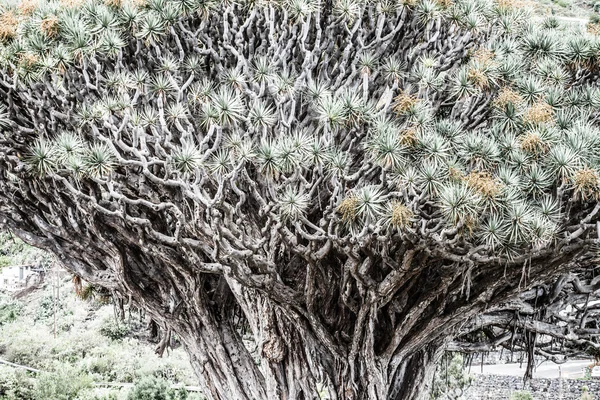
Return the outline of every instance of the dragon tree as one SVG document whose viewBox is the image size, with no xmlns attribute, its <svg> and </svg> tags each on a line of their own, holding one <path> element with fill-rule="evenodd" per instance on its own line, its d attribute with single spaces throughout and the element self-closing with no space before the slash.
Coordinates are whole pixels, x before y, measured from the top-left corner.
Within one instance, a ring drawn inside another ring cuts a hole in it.
<svg viewBox="0 0 600 400">
<path fill-rule="evenodd" d="M 599 241 L 600 153 L 599 26 L 568 27 L 551 18 L 539 22 L 515 0 L 22 0 L 0 0 L 0 225 L 31 244 L 54 252 L 65 266 L 79 276 L 133 302 L 182 340 L 207 398 L 223 400 L 291 399 L 414 400 L 427 398 L 436 363 L 444 349 L 467 347 L 455 337 L 510 322 L 505 310 L 535 308 L 540 287 L 593 264 Z M 540 332 L 578 338 L 566 328 Z M 593 319 L 586 318 L 578 328 L 594 333 Z M 595 293 L 600 283 L 594 278 L 584 289 Z M 579 338 L 581 345 L 598 348 L 596 340 Z M 577 281 L 564 278 L 554 300 L 565 286 Z M 549 326 L 531 321 L 530 331 Z"/>
</svg>

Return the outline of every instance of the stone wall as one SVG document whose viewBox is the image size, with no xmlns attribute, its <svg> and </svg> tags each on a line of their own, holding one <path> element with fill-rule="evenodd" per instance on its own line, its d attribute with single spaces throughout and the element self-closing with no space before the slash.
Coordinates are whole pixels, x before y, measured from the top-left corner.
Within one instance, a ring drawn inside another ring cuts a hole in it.
<svg viewBox="0 0 600 400">
<path fill-rule="evenodd" d="M 473 384 L 467 392 L 466 398 L 470 400 L 506 400 L 510 398 L 510 395 L 516 391 L 523 390 L 529 391 L 533 396 L 535 400 L 581 400 L 582 386 L 587 386 L 595 400 L 600 400 L 600 380 L 586 380 L 586 381 L 570 379 L 544 379 L 540 378 L 532 380 L 524 386 L 522 377 L 510 376 L 488 375 L 475 375 L 475 380 Z"/>
</svg>

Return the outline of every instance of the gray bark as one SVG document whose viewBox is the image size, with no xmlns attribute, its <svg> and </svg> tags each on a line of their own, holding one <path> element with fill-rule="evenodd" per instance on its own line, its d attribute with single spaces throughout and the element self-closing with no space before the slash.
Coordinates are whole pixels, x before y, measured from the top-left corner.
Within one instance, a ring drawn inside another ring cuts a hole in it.
<svg viewBox="0 0 600 400">
<path fill-rule="evenodd" d="M 112 52 L 90 48 L 63 71 L 58 67 L 34 81 L 16 58 L 0 66 L 0 105 L 6 108 L 9 122 L 0 132 L 0 227 L 9 229 L 30 244 L 53 251 L 68 268 L 87 281 L 131 299 L 155 321 L 181 337 L 208 397 L 215 400 L 314 399 L 321 388 L 334 399 L 375 400 L 393 399 L 422 400 L 426 397 L 436 361 L 449 341 L 470 326 L 476 331 L 479 316 L 515 299 L 519 292 L 551 280 L 576 265 L 586 264 L 597 241 L 598 204 L 593 201 L 574 201 L 558 179 L 550 190 L 562 207 L 553 238 L 518 244 L 512 258 L 473 238 L 467 223 L 475 218 L 451 219 L 443 214 L 435 196 L 423 188 L 393 181 L 390 165 L 375 160 L 365 145 L 378 118 L 391 118 L 392 98 L 400 89 L 428 104 L 424 119 L 454 117 L 460 130 L 498 145 L 490 134 L 472 130 L 489 126 L 490 106 L 498 87 L 456 97 L 453 82 L 441 73 L 455 74 L 472 52 L 494 34 L 491 20 L 482 17 L 482 27 L 467 27 L 436 12 L 424 15 L 419 8 L 399 6 L 385 15 L 371 2 L 357 2 L 356 15 L 346 18 L 327 0 L 309 15 L 293 19 L 290 11 L 265 1 L 255 8 L 224 1 L 208 13 L 198 9 L 168 22 L 158 38 L 138 38 L 137 26 L 120 27 L 125 46 Z M 80 174 L 62 164 L 42 171 L 31 166 L 32 144 L 39 139 L 54 141 L 62 130 L 79 135 L 89 151 L 92 145 L 105 145 L 113 161 L 108 165 L 97 162 Z M 340 203 L 373 186 L 380 190 L 381 206 L 401 202 L 415 219 L 398 229 L 366 214 L 351 230 L 339 211 Z M 273 109 L 273 126 L 259 125 L 247 115 L 258 99 Z M 289 188 L 303 194 L 307 204 L 300 212 L 283 213 L 282 197 Z M 143 82 L 108 88 L 110 75 L 148 72 Z M 433 54 L 435 79 L 426 86 L 418 75 L 423 59 Z M 359 58 L 366 53 L 397 68 L 360 68 Z M 272 62 L 273 75 L 261 82 L 253 65 L 263 58 Z M 312 100 L 307 87 L 323 81 L 332 95 Z M 420 148 L 403 149 L 408 164 L 426 164 Z M 394 115 L 393 134 L 417 124 L 405 115 Z M 310 162 L 306 143 L 321 146 L 320 160 Z M 464 147 L 460 140 L 444 138 L 449 154 Z M 191 148 L 191 161 L 182 167 L 175 159 Z M 524 190 L 522 199 L 532 210 L 538 199 Z M 102 28 L 89 27 L 98 43 L 106 43 Z M 350 97 L 342 123 L 334 111 Z M 204 79 L 220 86 L 208 95 L 203 92 Z M 520 232 L 530 229 L 501 215 Z M 273 140 L 272 154 L 256 155 Z M 476 156 L 467 168 L 477 172 L 480 166 Z M 228 76 L 237 71 L 244 77 L 230 83 Z M 351 99 L 356 92 L 374 105 Z M 201 59 L 194 68 L 188 68 L 191 56 Z M 295 159 L 285 158 L 291 152 L 303 153 Z M 142 15 L 149 19 L 163 9 Z M 295 133 L 301 138 L 289 148 Z M 180 105 L 186 112 L 174 115 Z"/>
</svg>

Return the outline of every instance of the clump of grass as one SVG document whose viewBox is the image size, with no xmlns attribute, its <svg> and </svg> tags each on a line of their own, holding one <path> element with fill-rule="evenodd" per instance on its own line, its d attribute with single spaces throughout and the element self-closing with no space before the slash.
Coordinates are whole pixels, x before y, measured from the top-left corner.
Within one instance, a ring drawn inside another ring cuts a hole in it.
<svg viewBox="0 0 600 400">
<path fill-rule="evenodd" d="M 464 182 L 472 189 L 476 192 L 480 194 L 485 198 L 493 198 L 500 194 L 501 187 L 497 181 L 487 172 L 479 172 L 473 171 L 463 178 Z"/>
<path fill-rule="evenodd" d="M 418 103 L 419 99 L 415 96 L 409 94 L 403 91 L 399 95 L 394 98 L 393 111 L 398 114 L 404 114 Z"/>
<path fill-rule="evenodd" d="M 352 222 L 356 219 L 358 212 L 358 207 L 359 201 L 356 196 L 351 196 L 344 199 L 340 204 L 336 210 L 342 215 L 342 220 L 345 222 Z"/>
<path fill-rule="evenodd" d="M 589 168 L 583 168 L 577 171 L 576 171 L 573 177 L 573 185 L 575 194 L 581 196 L 585 200 L 600 200 L 600 178 L 598 172 Z"/>
<path fill-rule="evenodd" d="M 14 12 L 10 11 L 6 11 L 0 15 L 0 42 L 4 42 L 9 40 L 15 37 L 16 35 L 18 24 L 18 19 Z"/>
<path fill-rule="evenodd" d="M 542 102 L 537 102 L 530 107 L 526 110 L 523 118 L 525 122 L 536 124 L 552 122 L 554 114 L 552 108 L 549 104 Z"/>
<path fill-rule="evenodd" d="M 493 103 L 497 107 L 502 108 L 509 104 L 516 106 L 522 104 L 524 100 L 520 94 L 514 90 L 508 87 L 503 87 L 499 92 L 496 98 Z"/>
<path fill-rule="evenodd" d="M 410 225 L 414 217 L 414 213 L 406 206 L 399 202 L 393 202 L 391 208 L 392 212 L 391 215 L 390 224 L 395 227 L 400 228 L 406 227 Z"/>
<path fill-rule="evenodd" d="M 538 155 L 546 152 L 549 148 L 548 144 L 544 142 L 544 141 L 538 132 L 534 131 L 528 131 L 525 135 L 521 136 L 519 141 L 521 149 L 527 152 Z"/>
</svg>

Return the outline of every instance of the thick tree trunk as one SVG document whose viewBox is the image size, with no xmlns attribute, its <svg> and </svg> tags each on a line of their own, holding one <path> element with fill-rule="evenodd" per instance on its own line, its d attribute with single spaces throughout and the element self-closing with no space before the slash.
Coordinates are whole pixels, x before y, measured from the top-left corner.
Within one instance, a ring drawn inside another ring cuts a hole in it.
<svg viewBox="0 0 600 400">
<path fill-rule="evenodd" d="M 201 335 L 190 332 L 182 337 L 194 368 L 204 386 L 208 389 L 206 395 L 210 399 L 221 400 L 236 399 L 247 400 L 263 399 L 276 400 L 309 399 L 380 400 L 386 399 L 397 400 L 423 400 L 429 398 L 430 391 L 437 362 L 442 353 L 442 346 L 430 344 L 401 360 L 391 374 L 389 366 L 380 357 L 370 360 L 363 358 L 355 362 L 361 373 L 353 377 L 348 368 L 349 363 L 353 360 L 340 360 L 333 364 L 316 364 L 306 361 L 306 351 L 300 350 L 307 345 L 301 342 L 292 344 L 297 349 L 293 352 L 278 353 L 277 344 L 267 343 L 263 346 L 262 356 L 255 353 L 253 358 L 246 347 L 242 347 L 240 336 L 231 329 L 211 327 L 210 333 L 203 329 Z M 266 351 L 274 351 L 281 358 L 272 360 L 273 354 L 266 355 Z M 320 349 L 325 354 L 327 349 Z"/>
<path fill-rule="evenodd" d="M 391 384 L 390 399 L 399 400 L 407 399 L 414 400 L 428 399 L 429 397 L 437 363 L 442 354 L 442 348 L 432 344 L 410 356 L 402 363 L 398 373 L 393 379 Z"/>
</svg>

